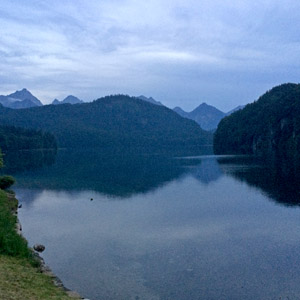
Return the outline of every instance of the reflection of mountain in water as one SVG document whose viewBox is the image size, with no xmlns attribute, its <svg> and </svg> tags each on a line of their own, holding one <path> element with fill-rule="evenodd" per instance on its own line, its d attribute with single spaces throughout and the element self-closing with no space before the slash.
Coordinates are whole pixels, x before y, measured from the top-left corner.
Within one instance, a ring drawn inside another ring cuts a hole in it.
<svg viewBox="0 0 300 300">
<path fill-rule="evenodd" d="M 135 193 L 143 193 L 158 187 L 181 176 L 187 172 L 183 161 L 159 156 L 136 156 L 124 154 L 120 155 L 101 154 L 95 151 L 82 151 L 72 152 L 63 150 L 58 152 L 55 164 L 46 166 L 38 170 L 33 170 L 29 167 L 27 171 L 20 170 L 12 168 L 11 173 L 17 178 L 17 188 L 23 188 L 65 190 L 93 190 L 113 196 L 129 196 Z M 33 155 L 30 159 L 34 166 Z"/>
<path fill-rule="evenodd" d="M 271 163 L 265 164 L 250 157 L 225 157 L 217 159 L 223 172 L 241 181 L 243 181 L 252 186 L 254 186 L 262 190 L 272 199 L 279 203 L 290 206 L 291 205 L 300 205 L 300 174 L 294 171 L 294 167 L 288 168 L 287 164 L 283 164 L 278 161 L 275 163 Z"/>
<path fill-rule="evenodd" d="M 222 176 L 222 172 L 217 161 L 215 157 L 205 157 L 201 159 L 201 164 L 197 166 L 196 167 L 192 172 L 193 176 L 198 180 L 205 184 L 209 184 L 209 183 L 217 180 Z"/>
<path fill-rule="evenodd" d="M 184 157 L 179 159 L 185 167 L 190 175 L 199 181 L 204 184 L 208 184 L 219 179 L 222 175 L 222 172 L 218 163 L 215 156 L 204 155 L 202 156 Z"/>
</svg>

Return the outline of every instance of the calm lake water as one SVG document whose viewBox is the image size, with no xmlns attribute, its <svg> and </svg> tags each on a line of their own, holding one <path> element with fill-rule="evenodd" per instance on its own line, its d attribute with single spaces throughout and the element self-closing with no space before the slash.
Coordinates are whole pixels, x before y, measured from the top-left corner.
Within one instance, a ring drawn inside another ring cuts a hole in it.
<svg viewBox="0 0 300 300">
<path fill-rule="evenodd" d="M 14 189 L 22 207 L 19 212 L 24 234 L 31 246 L 36 243 L 43 243 L 47 247 L 42 257 L 68 288 L 78 291 L 84 297 L 95 300 L 124 299 L 163 299 L 178 300 L 209 299 L 300 299 L 300 227 L 299 192 L 295 181 L 248 158 L 204 156 L 172 159 L 166 157 L 125 155 L 120 156 L 104 155 L 94 152 L 72 153 L 60 150 L 57 155 L 49 153 L 23 153 L 18 159 L 7 157 L 7 172 L 13 173 L 19 182 Z"/>
</svg>

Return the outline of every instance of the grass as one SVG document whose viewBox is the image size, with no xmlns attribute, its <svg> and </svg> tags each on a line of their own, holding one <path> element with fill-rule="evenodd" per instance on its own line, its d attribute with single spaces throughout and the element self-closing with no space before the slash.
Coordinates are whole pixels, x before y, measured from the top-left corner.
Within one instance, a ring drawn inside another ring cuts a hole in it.
<svg viewBox="0 0 300 300">
<path fill-rule="evenodd" d="M 63 289 L 59 288 L 54 285 L 51 277 L 45 274 L 41 273 L 38 262 L 34 257 L 32 251 L 28 248 L 27 241 L 16 232 L 16 217 L 13 213 L 17 208 L 18 202 L 12 194 L 8 194 L 1 190 L 0 191 L 0 299 L 7 300 L 24 300 L 57 299 L 62 300 L 67 299 L 71 299 Z"/>
<path fill-rule="evenodd" d="M 51 277 L 41 273 L 29 263 L 26 259 L 7 256 L 5 255 L 0 255 L 0 299 L 11 300 L 32 300 L 49 299 L 70 300 L 65 291 L 54 286 Z"/>
<path fill-rule="evenodd" d="M 17 234 L 16 229 L 15 231 L 17 217 L 13 213 L 17 208 L 18 202 L 12 194 L 8 194 L 1 190 L 0 191 L 0 254 L 10 255 L 15 257 L 26 258 L 33 262 L 32 256 L 32 252 L 28 248 L 27 242 L 24 238 Z"/>
</svg>

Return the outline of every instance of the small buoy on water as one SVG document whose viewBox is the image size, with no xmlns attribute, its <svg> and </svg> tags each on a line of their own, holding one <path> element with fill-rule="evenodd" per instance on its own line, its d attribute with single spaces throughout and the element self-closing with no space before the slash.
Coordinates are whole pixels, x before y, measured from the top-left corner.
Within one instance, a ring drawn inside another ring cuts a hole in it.
<svg viewBox="0 0 300 300">
<path fill-rule="evenodd" d="M 91 198 L 90 201 L 93 201 L 93 198 Z"/>
</svg>

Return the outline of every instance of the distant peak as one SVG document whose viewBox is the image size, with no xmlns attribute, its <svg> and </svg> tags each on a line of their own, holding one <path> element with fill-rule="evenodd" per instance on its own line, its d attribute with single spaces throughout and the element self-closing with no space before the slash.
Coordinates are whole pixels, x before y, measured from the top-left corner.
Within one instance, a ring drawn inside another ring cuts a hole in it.
<svg viewBox="0 0 300 300">
<path fill-rule="evenodd" d="M 152 97 L 147 98 L 146 96 L 142 95 L 141 95 L 138 97 L 137 98 L 150 103 L 157 105 L 163 106 L 163 104 L 161 102 L 157 101 Z"/>
<path fill-rule="evenodd" d="M 68 96 L 64 99 L 61 101 L 57 100 L 59 99 L 54 99 L 52 103 L 52 104 L 56 105 L 57 104 L 77 104 L 85 102 L 76 97 L 72 95 L 70 95 Z"/>
<path fill-rule="evenodd" d="M 30 94 L 31 95 L 30 91 L 25 88 L 24 88 L 20 90 L 15 90 L 17 91 L 13 94 Z"/>
<path fill-rule="evenodd" d="M 25 88 L 21 89 L 23 90 L 17 91 L 9 95 L 6 95 L 9 97 L 21 100 L 30 100 L 38 106 L 41 106 L 42 104 L 39 99 L 32 95 L 30 91 L 29 91 Z"/>
</svg>

